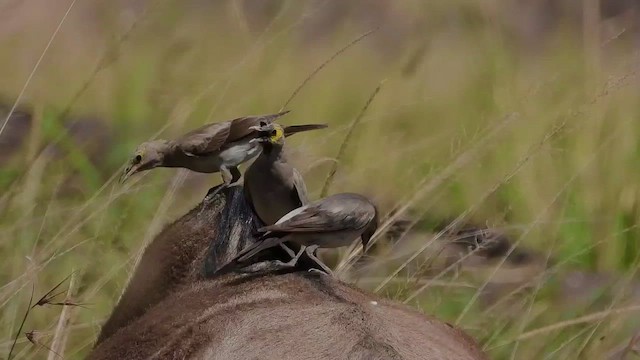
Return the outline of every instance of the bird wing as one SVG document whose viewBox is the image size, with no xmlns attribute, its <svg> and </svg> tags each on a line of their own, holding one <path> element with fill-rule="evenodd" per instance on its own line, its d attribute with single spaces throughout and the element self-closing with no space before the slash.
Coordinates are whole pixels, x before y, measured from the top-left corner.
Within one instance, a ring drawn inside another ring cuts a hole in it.
<svg viewBox="0 0 640 360">
<path fill-rule="evenodd" d="M 276 114 L 256 116 L 243 117 L 224 122 L 209 124 L 205 125 L 190 132 L 181 137 L 177 142 L 181 150 L 188 155 L 195 156 L 200 156 L 219 151 L 223 145 L 236 141 L 253 133 L 250 127 L 258 125 L 263 121 L 269 123 L 289 112 L 285 111 Z"/>
<path fill-rule="evenodd" d="M 354 198 L 354 194 L 339 194 L 322 200 L 314 202 L 292 211 L 283 217 L 275 224 L 261 228 L 259 231 L 264 232 L 286 232 L 290 233 L 301 232 L 327 232 L 344 230 L 349 229 L 359 229 L 367 226 L 375 216 L 375 208 L 367 201 L 363 201 L 359 195 Z"/>
<path fill-rule="evenodd" d="M 293 182 L 293 188 L 291 196 L 294 200 L 294 202 L 298 203 L 298 207 L 305 205 L 309 202 L 308 199 L 307 189 L 304 180 L 300 174 L 297 169 L 293 168 L 293 174 L 292 172 Z"/>
<path fill-rule="evenodd" d="M 226 143 L 230 133 L 231 123 L 229 121 L 205 125 L 190 132 L 184 135 L 176 141 L 180 149 L 188 155 L 199 156 L 205 155 L 219 150 Z"/>
<path fill-rule="evenodd" d="M 261 121 L 262 122 L 271 123 L 280 117 L 288 113 L 290 111 L 285 111 L 275 114 L 255 116 L 250 116 L 238 118 L 230 121 L 231 125 L 229 137 L 229 142 L 236 141 L 245 137 L 249 135 L 254 131 L 250 129 L 250 127 L 259 125 Z"/>
<path fill-rule="evenodd" d="M 336 214 L 325 211 L 320 206 L 312 206 L 304 208 L 304 210 L 284 221 L 258 229 L 262 232 L 271 232 L 275 233 L 284 232 L 288 233 L 305 232 L 326 232 L 337 231 L 354 228 L 359 228 L 358 221 L 350 214 Z"/>
</svg>

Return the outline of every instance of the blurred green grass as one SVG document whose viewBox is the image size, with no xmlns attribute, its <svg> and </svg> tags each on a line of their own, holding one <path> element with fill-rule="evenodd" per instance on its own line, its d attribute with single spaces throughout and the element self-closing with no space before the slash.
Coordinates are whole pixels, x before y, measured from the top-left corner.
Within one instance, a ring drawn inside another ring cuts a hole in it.
<svg viewBox="0 0 640 360">
<path fill-rule="evenodd" d="M 504 31 L 480 16 L 455 31 L 425 33 L 429 25 L 405 41 L 400 53 L 386 54 L 368 39 L 343 54 L 324 69 L 295 98 L 283 123 L 328 122 L 331 129 L 294 138 L 289 143 L 313 197 L 317 196 L 350 122 L 357 116 L 370 93 L 382 80 L 386 81 L 351 140 L 345 157 L 341 159 L 331 192 L 358 191 L 375 198 L 385 212 L 413 199 L 412 214 L 428 213 L 422 227 L 429 231 L 428 220 L 454 218 L 471 208 L 470 220 L 527 228 L 522 244 L 552 255 L 559 263 L 558 272 L 568 269 L 614 273 L 623 278 L 635 278 L 638 265 L 638 181 L 639 139 L 637 70 L 632 52 L 621 45 L 608 48 L 597 71 L 589 67 L 580 42 L 560 33 L 547 49 L 536 54 L 518 53 L 507 45 Z M 78 358 L 87 352 L 125 285 L 137 252 L 167 223 L 195 205 L 211 186 L 220 182 L 218 175 L 199 177 L 194 186 L 178 185 L 185 173 L 167 169 L 154 171 L 123 188 L 111 181 L 136 145 L 160 132 L 161 137 L 176 136 L 202 123 L 278 111 L 297 86 L 322 62 L 367 28 L 346 26 L 317 44 L 300 43 L 298 19 L 280 15 L 265 33 L 251 34 L 234 11 L 205 14 L 163 2 L 144 16 L 125 40 L 117 40 L 124 29 L 105 17 L 102 34 L 86 34 L 76 20 L 65 25 L 27 89 L 24 101 L 39 109 L 36 125 L 41 131 L 29 140 L 40 147 L 61 136 L 62 115 L 98 114 L 112 126 L 115 140 L 94 165 L 71 141 L 60 140 L 66 155 L 56 160 L 40 160 L 24 146 L 0 171 L 0 253 L 5 260 L 0 265 L 0 352 L 7 353 L 34 285 L 36 298 L 74 270 L 77 274 L 77 299 L 90 304 L 90 310 L 74 309 L 65 358 Z M 460 325 L 480 340 L 495 359 L 517 358 L 600 359 L 611 349 L 629 340 L 637 313 L 613 316 L 544 333 L 517 343 L 511 341 L 526 331 L 605 309 L 631 305 L 616 297 L 626 291 L 623 285 L 607 300 L 569 309 L 558 304 L 552 273 L 535 297 L 524 297 L 517 317 L 502 308 L 487 312 L 475 303 L 460 319 Z M 1 93 L 11 100 L 19 93 L 52 29 L 44 24 L 3 39 L 0 49 Z M 455 322 L 474 295 L 476 289 L 430 288 L 412 302 L 428 313 Z M 44 343 L 49 343 L 60 308 L 38 308 L 31 313 L 24 330 L 44 330 Z M 479 141 L 487 142 L 468 154 L 471 159 L 427 193 L 419 192 Z M 39 358 L 45 356 L 20 336 L 17 350 L 21 356 Z M 411 287 L 387 288 L 382 293 L 402 301 L 413 292 Z M 64 191 L 71 173 L 78 182 L 79 191 Z M 560 133 L 540 144 L 550 130 L 563 123 Z M 438 5 L 425 5 L 429 18 L 437 18 Z M 427 43 L 426 50 L 416 61 L 415 55 Z M 490 139 L 486 134 L 501 127 Z"/>
</svg>

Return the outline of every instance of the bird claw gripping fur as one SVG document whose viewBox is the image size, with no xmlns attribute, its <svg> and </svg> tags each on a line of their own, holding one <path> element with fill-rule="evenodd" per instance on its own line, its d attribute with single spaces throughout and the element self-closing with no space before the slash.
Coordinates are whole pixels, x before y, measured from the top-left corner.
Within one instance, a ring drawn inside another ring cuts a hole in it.
<svg viewBox="0 0 640 360">
<path fill-rule="evenodd" d="M 328 273 L 322 270 L 314 268 L 311 268 L 307 270 L 309 271 L 307 272 L 312 273 L 316 273 L 320 275 L 327 275 L 331 276 L 333 275 L 332 272 Z"/>
<path fill-rule="evenodd" d="M 206 209 L 210 207 L 214 201 L 215 198 L 222 188 L 222 185 L 219 185 L 218 187 L 210 189 L 209 191 L 202 201 L 200 206 L 200 210 L 198 214 L 200 216 L 204 213 Z M 215 191 L 210 191 L 213 190 Z"/>
<path fill-rule="evenodd" d="M 270 249 L 261 254 L 257 262 L 242 264 L 230 260 L 235 258 L 241 250 L 246 248 L 255 243 L 258 238 L 253 236 L 260 224 L 249 204 L 245 198 L 241 187 L 232 186 L 220 189 L 214 188 L 208 193 L 211 194 L 217 191 L 214 201 L 224 201 L 224 207 L 201 205 L 200 213 L 206 215 L 215 226 L 205 261 L 205 273 L 207 277 L 215 276 L 228 272 L 253 273 L 267 271 L 277 271 L 283 269 L 283 265 L 292 262 L 292 254 L 296 255 L 293 251 L 281 246 Z M 317 266 L 308 259 L 303 252 L 290 268 L 295 267 L 304 270 Z"/>
<path fill-rule="evenodd" d="M 227 187 L 223 184 L 221 184 L 209 190 L 203 200 L 203 203 L 210 203 L 215 197 L 219 192 Z"/>
<path fill-rule="evenodd" d="M 200 210 L 198 215 L 202 215 L 204 211 L 208 208 L 214 203 L 217 196 L 224 190 L 229 188 L 231 187 L 225 184 L 221 184 L 210 189 L 202 200 Z"/>
</svg>

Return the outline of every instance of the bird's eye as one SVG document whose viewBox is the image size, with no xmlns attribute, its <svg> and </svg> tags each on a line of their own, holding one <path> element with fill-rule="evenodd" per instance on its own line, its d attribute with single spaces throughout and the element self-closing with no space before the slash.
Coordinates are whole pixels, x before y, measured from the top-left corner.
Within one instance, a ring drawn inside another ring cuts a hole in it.
<svg viewBox="0 0 640 360">
<path fill-rule="evenodd" d="M 263 127 L 267 126 L 267 123 L 264 121 L 260 121 L 260 123 L 259 123 L 261 127 Z"/>
<path fill-rule="evenodd" d="M 142 156 L 140 155 L 136 155 L 134 159 L 135 164 L 136 163 L 140 163 L 142 159 Z"/>
</svg>

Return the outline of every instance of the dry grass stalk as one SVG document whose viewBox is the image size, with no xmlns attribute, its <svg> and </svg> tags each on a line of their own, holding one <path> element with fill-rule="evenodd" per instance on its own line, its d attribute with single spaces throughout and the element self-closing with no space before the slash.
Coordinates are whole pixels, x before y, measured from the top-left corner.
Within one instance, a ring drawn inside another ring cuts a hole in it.
<svg viewBox="0 0 640 360">
<path fill-rule="evenodd" d="M 631 337 L 631 338 L 625 347 L 620 355 L 619 360 L 623 360 L 627 359 L 627 356 L 632 353 L 638 355 L 640 355 L 640 334 L 638 333 Z M 613 358 L 610 360 L 614 360 Z"/>
<path fill-rule="evenodd" d="M 341 144 L 334 162 L 332 162 L 332 166 L 326 179 L 323 187 L 321 193 L 320 197 L 323 198 L 328 195 L 329 188 L 333 181 L 335 175 L 337 171 L 338 164 L 344 155 L 348 144 L 353 134 L 355 128 L 360 122 L 384 83 L 383 80 L 376 88 L 370 96 L 367 101 L 365 105 L 362 109 L 358 115 L 350 125 L 346 135 L 342 143 Z"/>
<path fill-rule="evenodd" d="M 32 309 L 38 306 L 43 306 L 48 304 L 53 305 L 72 305 L 80 306 L 82 305 L 66 301 L 60 302 L 53 302 L 50 300 L 64 292 L 53 293 L 75 273 L 73 272 L 61 281 L 46 293 L 37 301 L 33 304 L 33 297 L 35 290 L 35 285 L 32 286 L 32 290 L 29 301 L 28 307 L 22 320 L 11 346 L 7 359 L 10 360 L 19 336 Z M 51 351 L 52 350 L 37 340 L 37 331 L 30 331 L 25 334 L 28 340 L 34 344 L 42 346 Z M 69 290 L 71 292 L 71 285 Z"/>
<path fill-rule="evenodd" d="M 386 281 L 382 283 L 376 288 L 376 292 L 380 290 L 410 262 L 418 256 L 436 240 L 441 237 L 443 233 L 455 228 L 465 217 L 492 193 L 496 191 L 499 187 L 515 175 L 515 171 L 503 180 L 482 196 L 481 200 L 468 209 L 459 216 L 446 228 L 435 236 L 432 242 L 427 243 L 402 265 L 388 277 Z M 544 136 L 544 138 L 534 148 L 539 149 L 553 137 L 554 137 L 565 128 L 567 121 L 566 119 Z M 394 216 L 398 216 L 408 208 L 408 204 L 399 210 L 379 228 L 378 233 L 372 239 L 373 244 L 381 232 L 395 219 Z M 339 270 L 348 264 L 350 260 L 354 259 L 357 254 L 358 249 L 352 249 L 351 253 L 343 263 L 337 268 Z M 517 169 L 523 166 L 535 152 L 531 152 L 520 160 L 516 167 Z M 406 301 L 413 299 L 417 294 L 425 289 L 428 285 L 427 283 L 411 295 Z M 600 97 L 608 94 L 608 92 L 599 94 L 593 98 L 589 105 L 595 104 Z M 568 118 L 573 118 L 582 112 L 580 110 L 570 114 Z M 473 303 L 484 286 L 478 289 L 475 296 L 470 303 Z M 458 322 L 469 308 L 469 305 L 458 318 Z M 496 268 L 496 272 L 502 264 L 501 262 Z M 608 137 L 607 142 L 613 139 Z M 411 200 L 415 201 L 416 197 Z M 518 244 L 520 240 L 514 244 Z M 514 246 L 511 251 L 515 248 Z"/>
<path fill-rule="evenodd" d="M 600 0 L 583 0 L 583 31 L 586 68 L 589 74 L 588 78 L 592 78 L 592 83 L 597 83 L 601 77 L 602 52 L 601 45 L 601 27 Z"/>
<path fill-rule="evenodd" d="M 30 342 L 34 345 L 38 347 L 42 347 L 48 351 L 50 355 L 54 355 L 60 358 L 62 358 L 62 356 L 54 351 L 49 347 L 45 345 L 42 339 L 42 335 L 39 331 L 35 330 L 31 330 L 26 332 L 25 331 L 25 336 L 28 340 Z"/>
<path fill-rule="evenodd" d="M 510 173 L 488 191 L 473 205 L 455 219 L 434 237 L 431 241 L 427 243 L 412 256 L 411 260 L 418 256 L 433 243 L 447 233 L 458 227 L 466 217 L 472 212 L 484 201 L 492 194 L 516 175 L 521 168 L 532 158 L 532 156 L 539 152 L 542 147 L 546 143 L 564 127 L 564 123 L 561 123 L 544 136 L 544 138 L 529 151 L 516 165 L 513 171 Z M 405 303 L 412 300 L 429 286 L 429 282 L 416 290 L 406 298 Z M 393 274 L 399 273 L 409 263 L 409 259 L 399 267 Z M 454 268 L 455 263 L 439 273 L 439 276 L 449 271 Z M 518 244 L 517 241 L 511 248 L 508 254 L 502 259 L 503 263 L 509 255 Z M 477 297 L 483 287 L 482 287 L 475 292 Z M 464 314 L 467 309 L 460 314 L 458 321 Z M 475 301 L 475 297 L 469 302 L 472 303 Z M 382 284 L 386 285 L 387 281 Z M 498 265 L 494 273 L 499 267 Z M 380 287 L 375 291 L 379 291 Z M 438 277 L 433 278 L 437 279 Z"/>
<path fill-rule="evenodd" d="M 71 314 L 71 308 L 67 306 L 63 306 L 55 331 L 53 340 L 51 346 L 51 351 L 48 356 L 47 360 L 55 360 L 55 354 L 63 354 L 66 342 L 67 335 Z M 69 285 L 64 303 L 67 303 L 73 294 L 75 285 L 75 273 L 72 273 L 69 281 Z"/>
<path fill-rule="evenodd" d="M 520 341 L 524 340 L 575 325 L 583 324 L 603 320 L 608 317 L 615 315 L 620 315 L 633 312 L 640 311 L 640 304 L 639 304 L 597 312 L 591 314 L 560 322 L 525 332 L 514 339 L 497 345 L 493 348 L 504 346 L 512 343 L 516 341 Z"/>
<path fill-rule="evenodd" d="M 134 259 L 134 264 L 133 268 L 135 269 L 138 265 L 146 248 L 153 239 L 153 238 L 162 228 L 164 217 L 172 204 L 177 190 L 184 181 L 186 177 L 187 170 L 181 170 L 174 176 L 169 189 L 165 194 L 160 203 L 156 212 L 149 225 L 146 233 L 143 239 L 142 244 Z"/>
<path fill-rule="evenodd" d="M 544 210 L 538 215 L 534 221 L 517 240 L 515 244 L 519 244 L 524 237 L 537 225 L 544 215 L 559 198 L 564 193 L 569 189 L 569 185 L 575 181 L 594 161 L 599 153 L 611 142 L 616 139 L 618 134 L 614 132 L 609 135 L 597 148 L 587 160 L 585 164 L 566 181 L 564 185 Z M 484 289 L 493 276 L 504 263 L 503 259 L 495 268 L 493 273 L 489 276 L 485 283 L 480 287 L 472 299 L 467 305 L 456 321 L 458 324 L 469 309 L 471 305 L 479 296 L 481 290 Z M 527 321 L 533 307 L 535 297 L 544 283 L 540 281 L 536 283 L 534 291 L 530 294 L 531 300 L 525 316 L 522 319 L 519 332 L 522 333 L 527 324 Z M 584 349 L 596 330 L 596 326 L 582 344 L 581 349 Z M 556 349 L 557 352 L 564 346 L 576 339 L 579 336 L 575 336 Z M 516 340 L 512 355 L 514 356 L 520 342 Z M 554 246 L 549 249 L 547 257 L 548 259 Z M 599 246 L 594 243 L 594 247 Z M 609 305 L 612 308 L 614 304 Z M 509 253 L 513 251 L 513 247 Z"/>
<path fill-rule="evenodd" d="M 575 180 L 578 176 L 581 173 L 588 168 L 595 159 L 597 154 L 608 144 L 616 138 L 616 133 L 612 133 L 608 138 L 604 140 L 592 154 L 583 167 L 576 172 L 565 184 L 561 190 L 556 195 L 544 212 L 569 188 L 569 184 Z M 534 291 L 530 294 L 531 300 L 525 317 L 523 317 L 519 332 L 522 333 L 527 323 L 527 319 L 533 307 L 535 297 L 542 286 L 543 282 L 539 281 L 536 285 Z M 602 320 L 599 321 L 593 328 L 580 347 L 579 354 L 585 349 L 588 343 L 595 333 L 599 326 Z M 575 340 L 589 329 L 585 329 L 566 341 L 556 349 L 553 353 L 557 352 L 567 345 Z M 540 213 L 536 220 L 525 232 L 520 238 L 518 242 L 529 232 L 542 216 Z M 518 346 L 520 340 L 516 340 L 516 343 L 513 349 L 512 356 L 515 356 L 515 352 Z M 462 316 L 468 309 L 471 303 L 471 301 L 457 320 L 460 321 Z M 613 308 L 615 301 L 610 304 L 610 308 Z M 472 300 L 475 300 L 478 294 L 477 293 Z M 501 262 L 496 268 L 496 269 L 502 265 Z M 548 257 L 549 256 L 553 247 L 549 251 Z M 487 284 L 485 283 L 480 289 L 481 289 Z M 487 281 L 487 282 L 491 279 L 491 275 Z"/>
<path fill-rule="evenodd" d="M 58 25 L 50 37 L 49 40 L 26 80 L 24 84 L 6 117 L 0 129 L 0 135 L 4 131 L 13 113 L 17 107 L 21 100 L 24 94 L 34 75 L 58 33 L 70 12 L 74 5 L 77 0 L 72 0 L 65 13 L 60 21 Z"/>
<path fill-rule="evenodd" d="M 284 104 L 279 111 L 283 111 L 291 102 L 297 95 L 306 84 L 318 73 L 331 62 L 344 52 L 364 39 L 379 30 L 379 27 L 367 32 L 361 35 L 339 50 L 335 53 L 328 59 L 315 69 L 312 73 L 308 75 L 302 83 L 297 87 L 289 98 Z"/>
<path fill-rule="evenodd" d="M 66 291 L 62 291 L 54 294 L 54 290 L 55 291 L 65 282 L 69 279 L 71 278 L 74 273 L 72 272 L 71 274 L 66 277 L 46 293 L 37 301 L 36 302 L 31 308 L 35 308 L 37 306 L 43 306 L 47 304 L 50 304 L 53 298 L 65 292 Z"/>
<path fill-rule="evenodd" d="M 88 90 L 93 82 L 101 72 L 107 68 L 118 59 L 119 53 L 112 48 L 105 50 L 90 74 L 74 94 L 66 105 L 57 116 L 58 119 L 64 119 L 70 114 L 71 110 L 76 103 Z M 0 131 L 0 135 L 13 111 L 14 111 L 20 100 L 39 64 L 65 19 L 71 10 L 77 0 L 73 0 L 57 28 L 54 32 L 41 57 L 34 67 L 33 71 L 27 80 L 20 94 L 19 94 Z M 114 43 L 114 47 L 119 47 L 128 40 L 141 21 L 148 15 L 150 9 L 148 6 L 143 13 L 138 17 L 124 33 L 120 35 Z M 62 132 L 49 142 L 49 145 L 54 145 L 58 143 L 68 135 L 64 132 Z M 67 124 L 72 125 L 78 120 L 72 120 Z M 43 154 L 45 148 L 42 148 L 38 156 Z"/>
<path fill-rule="evenodd" d="M 9 352 L 7 356 L 7 360 L 11 360 L 11 357 L 19 336 L 22 331 L 23 328 L 29 314 L 32 308 L 33 297 L 35 290 L 35 285 L 32 285 L 32 289 L 27 309 L 22 320 L 17 332 L 13 341 Z"/>
<path fill-rule="evenodd" d="M 396 221 L 401 217 L 405 215 L 407 210 L 426 195 L 441 185 L 448 179 L 458 170 L 469 163 L 476 158 L 481 151 L 490 148 L 488 141 L 498 134 L 505 126 L 517 117 L 516 114 L 508 114 L 501 123 L 494 127 L 477 143 L 472 146 L 461 154 L 435 177 L 430 180 L 426 178 L 418 187 L 418 189 L 409 200 L 405 201 L 402 206 L 398 208 L 394 214 L 381 224 L 376 233 L 372 238 L 370 242 L 370 246 L 374 244 L 383 233 Z M 352 264 L 360 253 L 360 247 L 351 247 L 347 256 L 341 261 L 336 270 L 336 274 L 344 271 Z M 402 269 L 398 269 L 387 278 L 387 282 L 398 274 Z M 414 260 L 419 254 L 419 252 L 406 261 L 408 263 Z M 385 286 L 386 282 L 381 284 L 376 290 L 376 292 Z M 420 250 L 423 251 L 426 247 Z"/>
</svg>

